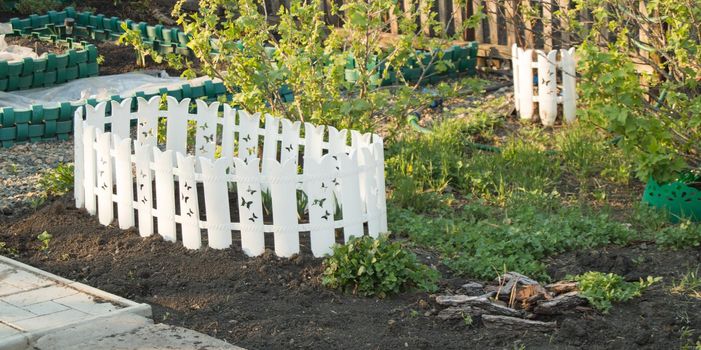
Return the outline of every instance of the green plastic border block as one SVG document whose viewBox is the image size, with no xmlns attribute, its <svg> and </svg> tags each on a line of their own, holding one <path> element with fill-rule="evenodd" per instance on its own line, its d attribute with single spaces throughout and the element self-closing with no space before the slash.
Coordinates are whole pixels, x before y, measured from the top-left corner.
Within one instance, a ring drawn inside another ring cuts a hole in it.
<svg viewBox="0 0 701 350">
<path fill-rule="evenodd" d="M 687 185 L 681 182 L 675 182 L 664 184 L 658 184 L 655 180 L 651 178 L 646 185 L 643 196 L 643 202 L 655 208 L 666 210 L 669 215 L 670 222 L 677 223 L 682 219 L 687 219 L 697 222 L 701 221 L 701 190 Z"/>
</svg>

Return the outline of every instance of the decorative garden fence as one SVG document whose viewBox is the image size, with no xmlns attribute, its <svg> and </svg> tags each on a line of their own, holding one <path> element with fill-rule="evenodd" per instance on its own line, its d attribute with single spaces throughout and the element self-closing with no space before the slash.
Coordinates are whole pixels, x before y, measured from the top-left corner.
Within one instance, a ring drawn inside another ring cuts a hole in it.
<svg viewBox="0 0 701 350">
<path fill-rule="evenodd" d="M 151 236 L 155 230 L 168 241 L 180 239 L 186 248 L 195 249 L 202 247 L 204 229 L 208 246 L 221 250 L 232 245 L 234 231 L 240 232 L 241 247 L 248 256 L 260 255 L 265 249 L 265 233 L 272 233 L 275 254 L 288 257 L 300 251 L 300 233 L 309 232 L 311 251 L 316 256 L 327 254 L 342 231 L 344 240 L 367 233 L 373 237 L 387 230 L 386 216 L 383 143 L 379 136 L 350 131 L 351 143 L 347 142 L 349 131 L 304 123 L 304 136 L 300 137 L 300 123 L 265 115 L 264 127 L 260 128 L 261 116 L 223 106 L 223 117 L 219 116 L 219 102 L 209 104 L 198 99 L 195 114 L 190 111 L 190 100 L 167 97 L 167 110 L 161 110 L 161 97 L 138 98 L 138 109 L 131 113 L 131 98 L 122 102 L 110 101 L 111 116 L 106 116 L 107 102 L 85 107 L 85 121 L 81 109 L 75 112 L 75 205 L 97 215 L 101 224 L 110 225 L 116 217 L 120 228 L 127 229 L 137 224 L 141 236 Z M 136 137 L 132 139 L 131 120 L 137 120 Z"/>
<path fill-rule="evenodd" d="M 575 48 L 555 50 L 546 53 L 540 50 L 525 49 L 512 45 L 512 57 L 515 107 L 522 119 L 532 119 L 536 102 L 538 106 L 539 116 L 543 125 L 550 126 L 554 125 L 558 112 L 558 104 L 562 105 L 563 116 L 566 122 L 573 122 L 576 118 L 576 74 L 574 54 Z M 558 87 L 557 69 L 561 70 L 561 83 Z M 534 62 L 533 57 L 534 51 L 538 59 Z M 533 69 L 538 72 L 534 75 Z"/>
</svg>

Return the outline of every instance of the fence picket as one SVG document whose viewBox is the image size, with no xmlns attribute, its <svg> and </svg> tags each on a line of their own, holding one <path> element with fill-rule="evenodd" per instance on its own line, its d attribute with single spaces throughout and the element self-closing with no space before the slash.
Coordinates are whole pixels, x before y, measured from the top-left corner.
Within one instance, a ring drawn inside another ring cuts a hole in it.
<svg viewBox="0 0 701 350">
<path fill-rule="evenodd" d="M 127 229 L 134 226 L 133 195 L 133 184 L 131 154 L 131 140 L 128 136 L 122 139 L 118 134 L 114 134 L 115 163 L 114 165 L 116 176 L 115 176 L 118 213 L 119 228 L 123 229 Z M 129 120 L 128 115 L 125 119 Z"/>
<path fill-rule="evenodd" d="M 360 172 L 359 181 L 361 195 L 367 215 L 368 229 L 369 235 L 376 238 L 380 234 L 379 211 L 377 200 L 377 186 L 375 178 L 375 158 L 368 146 L 357 151 L 358 153 L 359 166 L 364 169 Z"/>
<path fill-rule="evenodd" d="M 270 192 L 272 199 L 275 251 L 276 255 L 283 257 L 289 257 L 295 254 L 299 253 L 299 245 L 298 222 L 296 206 L 297 200 L 296 186 L 288 180 L 295 178 L 297 173 L 297 161 L 290 159 L 281 164 L 276 161 L 268 159 L 270 170 L 269 176 L 270 182 Z M 283 129 L 286 123 L 287 119 L 283 119 Z M 293 206 L 296 210 L 291 210 L 289 206 Z M 297 122 L 295 127 L 299 128 L 299 122 Z"/>
<path fill-rule="evenodd" d="M 83 143 L 84 157 L 83 155 L 85 174 L 84 172 L 85 179 L 83 183 L 85 196 L 85 207 L 87 212 L 91 215 L 95 215 L 97 210 L 96 197 L 95 199 L 96 176 L 96 165 L 94 144 L 95 140 L 96 128 L 90 125 L 84 125 L 83 132 Z"/>
<path fill-rule="evenodd" d="M 523 49 L 517 48 L 518 61 L 519 83 L 519 111 L 521 119 L 531 120 L 532 118 L 534 110 L 533 97 L 533 60 L 532 58 L 533 50 L 529 49 L 524 51 Z"/>
<path fill-rule="evenodd" d="M 173 151 L 167 150 L 162 152 L 157 147 L 153 147 L 153 151 L 155 168 L 154 166 L 156 193 L 157 226 L 158 232 L 166 241 L 176 242 L 176 224 L 174 218 L 175 209 L 174 196 L 173 169 Z"/>
<path fill-rule="evenodd" d="M 113 135 L 118 135 L 121 139 L 130 138 L 130 126 L 131 98 L 127 98 L 120 103 L 116 101 L 111 101 L 111 131 Z"/>
<path fill-rule="evenodd" d="M 74 143 L 74 196 L 76 209 L 84 207 L 85 201 L 85 191 L 83 183 L 85 176 L 84 151 L 84 144 L 80 138 L 83 137 L 83 127 L 84 123 L 82 118 L 83 114 L 82 109 L 78 109 L 74 115 L 73 125 L 75 138 Z"/>
<path fill-rule="evenodd" d="M 110 225 L 114 218 L 112 197 L 113 191 L 112 166 L 112 159 L 110 155 L 110 151 L 111 133 L 96 132 L 97 143 L 96 161 L 97 175 L 97 186 L 96 191 L 98 199 L 98 219 L 101 225 Z"/>
<path fill-rule="evenodd" d="M 258 159 L 258 144 L 260 119 L 261 113 L 249 114 L 247 111 L 239 110 L 239 124 L 238 147 L 238 157 L 242 159 L 247 163 Z"/>
<path fill-rule="evenodd" d="M 234 126 L 236 119 L 237 110 L 233 108 L 226 103 L 224 106 L 223 118 L 222 137 L 222 146 L 221 157 L 232 158 L 234 157 L 234 148 L 235 144 L 234 139 Z"/>
<path fill-rule="evenodd" d="M 363 214 L 358 172 L 359 171 L 357 159 L 358 153 L 354 150 L 350 156 L 343 153 L 336 155 L 338 160 L 341 174 L 339 181 L 340 182 L 343 222 L 345 242 L 353 236 L 361 237 L 364 233 L 362 216 Z"/>
<path fill-rule="evenodd" d="M 207 220 L 208 243 L 211 248 L 218 249 L 224 249 L 230 247 L 232 243 L 232 238 L 230 226 L 229 202 L 226 172 L 230 165 L 230 161 L 225 158 L 221 158 L 214 161 L 204 157 L 199 158 L 201 166 L 204 189 L 205 205 L 205 209 Z"/>
<path fill-rule="evenodd" d="M 153 200 L 152 195 L 153 177 L 150 165 L 153 153 L 151 143 L 155 143 L 154 137 L 151 136 L 142 140 L 142 142 L 134 141 L 135 164 L 136 170 L 138 220 L 139 232 L 142 237 L 152 236 L 153 232 L 153 219 L 152 215 L 153 209 Z"/>
<path fill-rule="evenodd" d="M 318 161 L 321 159 L 323 151 L 323 139 L 325 128 L 323 125 L 319 126 L 318 127 L 310 123 L 305 123 L 305 140 L 304 155 L 304 159 L 312 159 Z"/>
<path fill-rule="evenodd" d="M 376 178 L 378 189 L 378 195 L 379 225 L 379 231 L 383 233 L 388 231 L 386 207 L 386 198 L 384 194 L 385 184 L 384 154 L 383 140 L 379 136 L 375 135 L 373 144 L 374 150 L 373 154 L 375 158 L 375 165 Z"/>
<path fill-rule="evenodd" d="M 576 63 L 574 58 L 575 48 L 571 48 L 568 50 L 561 49 L 562 81 L 562 95 L 563 113 L 565 121 L 569 123 L 574 122 L 576 118 Z"/>
<path fill-rule="evenodd" d="M 166 148 L 172 150 L 177 153 L 186 153 L 187 149 L 187 131 L 189 115 L 189 108 L 191 100 L 188 97 L 180 101 L 168 95 L 167 100 L 168 112 L 166 136 Z"/>
<path fill-rule="evenodd" d="M 554 125 L 557 115 L 557 100 L 558 94 L 556 70 L 555 64 L 557 57 L 557 51 L 552 50 L 548 53 L 537 51 L 538 77 L 538 98 L 539 114 L 542 124 L 546 126 L 550 126 Z"/>
<path fill-rule="evenodd" d="M 204 100 L 197 100 L 197 119 L 195 155 L 198 157 L 205 157 L 209 159 L 214 159 L 214 157 L 216 146 L 217 123 L 219 103 L 215 102 L 209 105 Z"/>
<path fill-rule="evenodd" d="M 296 166 L 298 163 L 299 142 L 300 122 L 298 121 L 293 122 L 288 119 L 282 119 L 282 138 L 280 162 L 284 164 L 292 160 Z"/>
<path fill-rule="evenodd" d="M 161 99 L 160 96 L 155 96 L 148 100 L 141 97 L 137 99 L 138 106 L 136 114 L 137 116 L 137 140 L 140 144 L 145 145 L 147 140 L 149 146 L 155 146 L 157 141 L 158 133 L 158 118 Z"/>
<path fill-rule="evenodd" d="M 331 253 L 333 244 L 335 243 L 334 220 L 334 204 L 332 179 L 338 176 L 338 172 L 336 171 L 329 173 L 329 169 L 334 169 L 336 162 L 332 155 L 328 154 L 318 159 L 310 158 L 305 158 L 305 166 L 304 173 L 311 178 L 305 182 L 304 189 L 308 197 L 309 217 L 309 221 L 312 227 L 310 231 L 311 243 L 311 249 L 314 256 L 323 256 Z M 320 178 L 325 178 L 325 180 L 320 180 Z"/>
<path fill-rule="evenodd" d="M 103 132 L 104 130 L 106 107 L 107 106 L 106 102 L 101 102 L 94 106 L 87 104 L 85 105 L 86 117 L 86 124 L 95 127 L 97 131 Z"/>
<path fill-rule="evenodd" d="M 239 221 L 241 225 L 241 239 L 242 249 L 245 254 L 249 256 L 257 256 L 263 253 L 265 249 L 263 216 L 262 201 L 262 189 L 260 181 L 260 176 L 258 160 L 249 162 L 245 162 L 238 158 L 234 158 L 236 173 L 240 177 L 237 183 L 237 203 L 239 207 Z"/>
<path fill-rule="evenodd" d="M 179 191 L 180 220 L 182 232 L 183 245 L 189 249 L 199 249 L 201 246 L 201 234 L 199 226 L 199 207 L 198 200 L 197 183 L 195 179 L 195 158 L 177 153 L 177 162 L 179 173 L 178 177 Z"/>
</svg>

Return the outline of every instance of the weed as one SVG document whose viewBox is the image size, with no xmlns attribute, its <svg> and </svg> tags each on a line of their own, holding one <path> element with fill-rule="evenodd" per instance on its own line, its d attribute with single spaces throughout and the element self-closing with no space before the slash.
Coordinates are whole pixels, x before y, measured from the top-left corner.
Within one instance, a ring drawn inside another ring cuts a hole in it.
<svg viewBox="0 0 701 350">
<path fill-rule="evenodd" d="M 46 251 L 49 249 L 50 243 L 53 237 L 48 231 L 43 231 L 42 233 L 37 236 L 37 238 L 42 244 L 40 248 L 38 249 L 41 251 Z"/>
<path fill-rule="evenodd" d="M 415 288 L 427 291 L 433 291 L 437 289 L 436 282 L 439 277 L 438 272 L 418 262 L 417 257 L 396 242 L 390 242 L 387 234 L 375 239 L 368 236 L 354 237 L 344 245 L 338 245 L 334 247 L 332 256 L 325 259 L 322 282 L 325 286 L 346 291 L 365 296 L 375 296 L 382 298 L 409 288 Z"/>
<path fill-rule="evenodd" d="M 463 313 L 462 315 L 463 323 L 464 325 L 469 327 L 470 326 L 473 324 L 473 320 L 472 316 L 468 313 Z"/>
<path fill-rule="evenodd" d="M 8 247 L 6 243 L 2 241 L 0 241 L 0 255 L 5 255 L 10 257 L 14 257 L 18 256 L 18 250 L 14 248 Z"/>
<path fill-rule="evenodd" d="M 660 281 L 662 277 L 649 277 L 645 280 L 642 279 L 636 283 L 624 281 L 622 276 L 611 273 L 606 274 L 599 272 L 591 271 L 581 275 L 573 276 L 567 278 L 577 281 L 581 296 L 585 297 L 589 302 L 593 306 L 604 313 L 608 313 L 612 306 L 612 302 L 622 302 L 640 296 L 642 292 L 651 285 Z"/>
<path fill-rule="evenodd" d="M 691 270 L 684 274 L 681 280 L 673 282 L 671 292 L 675 294 L 682 294 L 690 296 L 701 300 L 701 276 L 699 276 L 699 267 L 695 270 L 691 271 Z"/>
<path fill-rule="evenodd" d="M 39 181 L 39 186 L 45 191 L 46 195 L 57 195 L 57 196 L 65 194 L 72 190 L 74 185 L 74 168 L 73 164 L 60 163 L 57 167 L 43 174 L 43 175 Z"/>
<path fill-rule="evenodd" d="M 96 63 L 99 65 L 103 65 L 105 62 L 105 57 L 102 55 L 98 55 L 96 59 Z"/>
</svg>

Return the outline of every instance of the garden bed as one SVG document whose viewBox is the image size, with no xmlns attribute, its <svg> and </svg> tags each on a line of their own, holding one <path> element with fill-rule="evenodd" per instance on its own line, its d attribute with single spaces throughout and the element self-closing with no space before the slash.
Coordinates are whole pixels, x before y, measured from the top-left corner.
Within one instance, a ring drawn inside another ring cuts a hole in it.
<svg viewBox="0 0 701 350">
<path fill-rule="evenodd" d="M 556 321 L 559 327 L 551 332 L 517 332 L 484 328 L 479 322 L 467 327 L 463 320 L 441 321 L 437 319 L 433 297 L 425 293 L 410 293 L 382 300 L 341 294 L 322 287 L 318 279 L 322 261 L 306 255 L 285 259 L 275 258 L 271 251 L 258 258 L 248 258 L 237 248 L 222 250 L 206 249 L 191 251 L 178 244 L 165 242 L 157 234 L 145 240 L 134 230 L 122 231 L 115 227 L 102 227 L 94 217 L 74 208 L 70 194 L 28 215 L 0 224 L 0 240 L 16 251 L 17 259 L 31 265 L 152 306 L 155 321 L 189 327 L 246 348 L 436 348 L 455 349 L 468 347 L 481 348 L 559 348 L 662 349 L 678 348 L 694 338 L 683 338 L 677 329 L 701 329 L 701 322 L 695 315 L 701 314 L 701 302 L 688 296 L 669 294 L 670 285 L 687 271 L 700 266 L 701 254 L 696 248 L 669 252 L 648 244 L 566 254 L 549 260 L 549 274 L 555 278 L 590 270 L 619 273 L 632 281 L 648 275 L 664 277 L 663 282 L 648 289 L 641 298 L 614 306 L 608 316 L 591 310 L 543 319 Z M 454 290 L 469 280 L 444 273 L 441 290 Z M 39 251 L 40 242 L 32 238 L 47 229 L 53 236 L 48 251 Z M 436 259 L 425 255 L 421 259 L 431 262 Z"/>
</svg>

